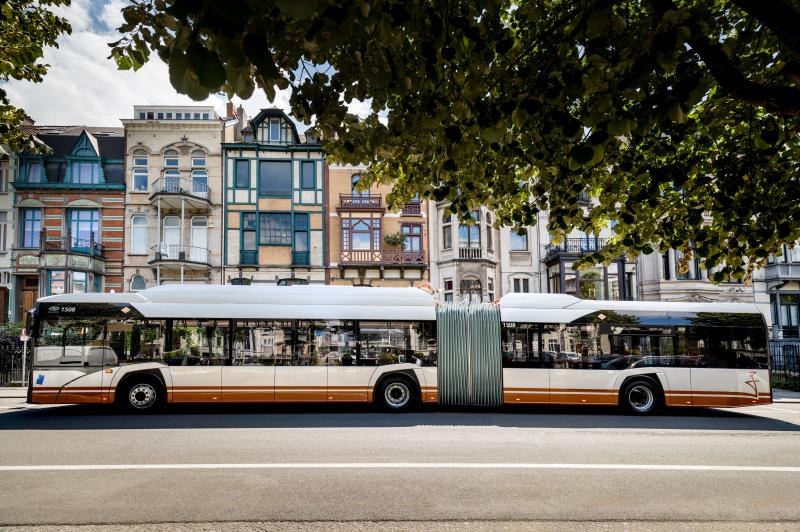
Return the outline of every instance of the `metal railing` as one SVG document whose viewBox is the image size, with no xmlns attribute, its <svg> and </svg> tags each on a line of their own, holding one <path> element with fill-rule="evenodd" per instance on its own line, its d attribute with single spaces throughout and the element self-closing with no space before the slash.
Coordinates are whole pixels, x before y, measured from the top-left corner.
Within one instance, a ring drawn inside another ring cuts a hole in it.
<svg viewBox="0 0 800 532">
<path fill-rule="evenodd" d="M 209 249 L 204 247 L 190 246 L 175 244 L 162 243 L 151 248 L 154 254 L 154 261 L 175 261 L 182 262 L 186 261 L 209 264 L 210 262 L 210 253 Z"/>
<path fill-rule="evenodd" d="M 43 230 L 40 239 L 40 252 L 47 252 L 78 253 L 99 257 L 104 257 L 105 248 L 101 243 L 97 242 L 93 236 L 88 239 L 78 238 L 72 237 L 68 232 L 67 236 L 47 236 Z"/>
<path fill-rule="evenodd" d="M 306 266 L 310 264 L 309 256 L 309 252 L 305 251 L 306 252 L 298 251 L 292 251 L 292 265 L 299 265 Z"/>
<path fill-rule="evenodd" d="M 378 250 L 351 250 L 351 251 L 341 251 L 340 263 L 367 264 L 394 264 L 425 265 L 425 255 L 423 251 L 415 251 L 393 250 L 384 251 Z"/>
<path fill-rule="evenodd" d="M 589 253 L 601 250 L 605 246 L 606 238 L 567 238 L 563 243 L 558 245 L 548 244 L 545 247 L 546 254 L 548 256 L 560 253 Z"/>
<path fill-rule="evenodd" d="M 348 195 L 340 194 L 339 208 L 346 209 L 381 209 L 382 195 Z"/>
<path fill-rule="evenodd" d="M 153 186 L 153 194 L 182 194 L 206 200 L 209 198 L 209 188 L 207 183 L 203 181 L 193 179 L 176 177 L 163 177 L 154 181 Z"/>
<path fill-rule="evenodd" d="M 800 339 L 783 339 L 781 340 L 769 340 L 770 368 L 770 377 L 771 383 L 774 388 L 779 388 L 800 391 Z"/>
<path fill-rule="evenodd" d="M 240 264 L 245 265 L 258 265 L 258 250 L 240 250 Z"/>
<path fill-rule="evenodd" d="M 459 247 L 459 259 L 480 259 L 482 256 L 482 251 L 480 247 Z"/>
<path fill-rule="evenodd" d="M 420 202 L 412 202 L 404 204 L 402 211 L 402 215 L 417 215 L 421 214 L 421 206 Z"/>
<path fill-rule="evenodd" d="M 0 333 L 0 386 L 23 386 L 27 385 L 27 378 L 26 369 L 30 368 L 31 358 L 31 350 L 27 349 L 27 360 L 23 363 L 23 358 L 25 351 L 23 345 L 18 336 L 9 336 L 4 333 Z"/>
</svg>

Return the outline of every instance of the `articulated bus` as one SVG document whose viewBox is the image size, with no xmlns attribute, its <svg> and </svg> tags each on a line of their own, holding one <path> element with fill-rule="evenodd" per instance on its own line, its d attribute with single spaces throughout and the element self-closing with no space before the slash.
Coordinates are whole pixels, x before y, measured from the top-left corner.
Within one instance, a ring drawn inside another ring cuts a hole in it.
<svg viewBox="0 0 800 532">
<path fill-rule="evenodd" d="M 148 412 L 168 403 L 273 403 L 290 402 L 371 403 L 390 411 L 403 411 L 425 404 L 456 405 L 550 404 L 619 406 L 631 414 L 653 414 L 665 407 L 733 407 L 771 403 L 765 323 L 756 306 L 747 304 L 590 301 L 559 294 L 509 294 L 494 304 L 439 304 L 432 294 L 422 289 L 324 286 L 185 286 L 167 285 L 132 293 L 66 294 L 41 298 L 29 317 L 34 352 L 29 389 L 29 402 L 114 404 L 134 412 Z"/>
</svg>

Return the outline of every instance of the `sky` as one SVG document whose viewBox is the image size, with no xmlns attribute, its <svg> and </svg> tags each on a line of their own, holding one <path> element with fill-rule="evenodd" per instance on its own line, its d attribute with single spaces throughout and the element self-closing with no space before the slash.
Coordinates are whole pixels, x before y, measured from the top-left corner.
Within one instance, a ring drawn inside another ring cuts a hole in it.
<svg viewBox="0 0 800 532">
<path fill-rule="evenodd" d="M 58 14 L 66 17 L 72 25 L 72 34 L 59 38 L 59 48 L 45 49 L 44 60 L 50 67 L 41 84 L 11 80 L 5 86 L 13 105 L 24 108 L 38 125 L 80 125 L 121 127 L 120 118 L 133 118 L 133 105 L 213 105 L 219 114 L 224 115 L 226 96 L 214 95 L 203 102 L 195 102 L 188 97 L 177 93 L 170 84 L 167 66 L 154 54 L 149 62 L 137 72 L 117 70 L 115 62 L 108 58 L 110 50 L 107 44 L 120 38 L 116 30 L 123 22 L 121 10 L 128 2 L 124 0 L 73 0 L 70 7 L 57 9 Z M 257 90 L 251 98 L 243 103 L 246 111 L 252 117 L 262 108 L 276 106 L 288 112 L 289 91 L 277 91 L 276 101 L 271 105 L 262 91 Z M 362 116 L 369 106 L 355 105 L 352 110 Z M 238 105 L 242 101 L 234 97 L 233 102 Z"/>
</svg>

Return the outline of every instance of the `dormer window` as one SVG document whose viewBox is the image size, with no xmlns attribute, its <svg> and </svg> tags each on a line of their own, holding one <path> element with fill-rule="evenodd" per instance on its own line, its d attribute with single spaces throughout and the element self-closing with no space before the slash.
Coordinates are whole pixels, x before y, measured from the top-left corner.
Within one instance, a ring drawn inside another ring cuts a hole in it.
<svg viewBox="0 0 800 532">
<path fill-rule="evenodd" d="M 269 142 L 281 142 L 281 120 L 277 118 L 272 118 L 269 122 Z"/>
<path fill-rule="evenodd" d="M 23 182 L 30 183 L 42 183 L 43 169 L 41 162 L 37 161 L 28 161 L 23 168 Z"/>
<path fill-rule="evenodd" d="M 70 182 L 74 184 L 100 184 L 100 164 L 97 162 L 75 161 L 71 163 L 70 172 Z"/>
</svg>

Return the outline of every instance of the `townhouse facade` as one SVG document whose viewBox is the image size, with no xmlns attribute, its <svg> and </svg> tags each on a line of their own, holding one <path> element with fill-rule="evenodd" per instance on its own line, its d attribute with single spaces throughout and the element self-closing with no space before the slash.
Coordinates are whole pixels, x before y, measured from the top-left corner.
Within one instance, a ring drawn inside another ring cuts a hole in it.
<svg viewBox="0 0 800 532">
<path fill-rule="evenodd" d="M 13 189 L 10 184 L 14 172 L 15 154 L 7 145 L 0 145 L 0 323 L 6 323 L 9 319 L 12 301 L 11 296 L 12 291 L 11 274 L 11 250 L 14 240 Z"/>
<path fill-rule="evenodd" d="M 125 187 L 124 174 L 124 137 L 122 128 L 75 126 L 32 126 L 30 130 L 34 141 L 47 148 L 46 152 L 17 154 L 12 185 L 15 190 L 14 215 L 16 222 L 16 238 L 11 256 L 11 273 L 13 278 L 12 319 L 19 322 L 39 297 L 64 293 L 118 291 L 123 289 Z"/>
<path fill-rule="evenodd" d="M 391 192 L 391 185 L 376 185 L 366 188 L 358 184 L 366 167 L 330 165 L 328 175 L 327 197 L 328 217 L 328 262 L 330 284 L 361 286 L 419 286 L 429 281 L 428 256 L 428 202 L 413 200 L 394 212 L 388 210 L 385 197 Z"/>
<path fill-rule="evenodd" d="M 328 243 L 325 222 L 326 165 L 321 143 L 313 138 L 301 138 L 295 125 L 284 112 L 278 109 L 264 109 L 250 120 L 244 115 L 229 117 L 241 124 L 222 145 L 224 163 L 223 282 L 234 284 L 267 283 L 284 285 L 291 284 L 324 284 L 327 280 L 326 256 Z"/>
<path fill-rule="evenodd" d="M 126 241 L 124 272 L 125 290 L 135 291 L 162 284 L 218 284 L 222 282 L 222 220 L 223 214 L 222 145 L 227 130 L 232 130 L 233 124 L 219 116 L 211 106 L 152 106 L 136 105 L 132 119 L 123 119 L 126 143 L 125 231 Z"/>
</svg>

